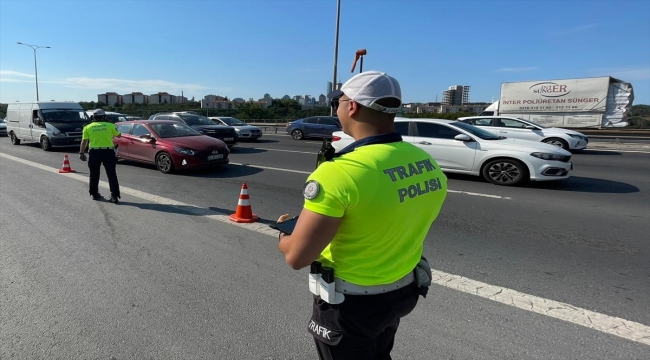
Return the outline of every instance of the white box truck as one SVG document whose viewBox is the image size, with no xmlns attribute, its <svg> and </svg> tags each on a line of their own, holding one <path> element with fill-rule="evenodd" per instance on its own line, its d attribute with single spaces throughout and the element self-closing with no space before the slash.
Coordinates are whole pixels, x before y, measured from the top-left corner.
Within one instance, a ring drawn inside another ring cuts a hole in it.
<svg viewBox="0 0 650 360">
<path fill-rule="evenodd" d="M 18 145 L 22 142 L 38 142 L 43 150 L 48 151 L 55 147 L 79 146 L 82 136 L 83 126 L 91 121 L 79 103 L 73 102 L 33 102 L 31 103 L 9 103 L 7 109 L 7 131 L 13 145 Z"/>
<path fill-rule="evenodd" d="M 622 127 L 627 125 L 627 114 L 631 107 L 634 99 L 633 89 L 630 83 L 607 76 L 603 77 L 521 82 L 510 82 L 502 83 L 500 100 L 495 102 L 478 115 L 483 116 L 502 116 L 522 118 L 544 126 L 570 128 L 599 128 Z"/>
</svg>

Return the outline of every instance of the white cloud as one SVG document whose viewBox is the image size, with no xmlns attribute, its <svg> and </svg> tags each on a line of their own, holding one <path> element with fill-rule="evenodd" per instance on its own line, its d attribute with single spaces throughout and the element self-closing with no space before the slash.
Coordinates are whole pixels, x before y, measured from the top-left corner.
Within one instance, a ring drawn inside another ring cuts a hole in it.
<svg viewBox="0 0 650 360">
<path fill-rule="evenodd" d="M 0 76 L 17 76 L 30 77 L 34 77 L 34 74 L 27 74 L 16 71 L 10 70 L 0 70 Z"/>
<path fill-rule="evenodd" d="M 210 87 L 198 84 L 188 83 L 177 83 L 164 80 L 139 80 L 81 77 L 74 77 L 60 80 L 49 80 L 46 78 L 39 78 L 39 83 L 46 84 L 57 84 L 69 88 L 86 89 L 90 89 L 109 92 L 109 91 L 129 93 L 134 92 L 155 93 L 159 92 L 182 93 L 180 92 L 190 93 L 202 91 L 207 91 L 230 92 L 233 88 L 225 87 Z M 0 70 L 0 82 L 7 83 L 26 83 L 33 82 L 34 75 L 10 70 Z"/>
<path fill-rule="evenodd" d="M 33 82 L 35 76 L 32 74 L 28 74 L 10 70 L 0 70 L 0 82 L 5 83 L 16 83 Z M 24 78 L 32 78 L 29 80 Z"/>
<path fill-rule="evenodd" d="M 186 84 L 176 83 L 164 80 L 138 80 L 116 79 L 78 77 L 80 78 L 67 78 L 58 83 L 62 84 L 67 87 L 74 88 L 95 89 L 109 91 L 119 91 L 132 92 L 136 91 L 149 92 L 154 92 L 165 91 L 172 92 L 205 90 L 210 88 L 205 86 L 197 84 Z"/>
<path fill-rule="evenodd" d="M 4 78 L 0 77 L 0 82 L 7 83 L 34 83 L 34 80 L 13 79 Z"/>
<path fill-rule="evenodd" d="M 641 80 L 646 80 L 650 79 L 650 67 L 629 67 L 625 68 L 609 68 L 589 70 L 588 73 L 594 76 L 611 76 L 619 79 L 624 81 Z"/>
<path fill-rule="evenodd" d="M 538 67 L 505 67 L 507 68 L 502 68 L 495 71 L 499 72 L 521 72 L 538 70 L 540 68 Z"/>
</svg>

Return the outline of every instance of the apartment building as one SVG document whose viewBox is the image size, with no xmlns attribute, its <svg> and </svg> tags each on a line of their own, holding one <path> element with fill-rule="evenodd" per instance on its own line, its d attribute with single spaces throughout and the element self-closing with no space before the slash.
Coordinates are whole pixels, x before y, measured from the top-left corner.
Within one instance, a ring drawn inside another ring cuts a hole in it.
<svg viewBox="0 0 650 360">
<path fill-rule="evenodd" d="M 100 102 L 109 105 L 122 105 L 123 103 L 123 99 L 122 95 L 120 95 L 114 92 L 108 92 L 104 94 L 98 94 L 98 102 Z"/>
<path fill-rule="evenodd" d="M 442 103 L 448 105 L 463 105 L 469 102 L 470 86 L 456 85 L 457 86 L 452 86 L 447 90 L 443 92 Z"/>
<path fill-rule="evenodd" d="M 124 104 L 134 103 L 139 104 L 148 104 L 149 102 L 149 95 L 145 95 L 141 92 L 132 92 L 134 93 L 126 94 L 122 95 L 123 103 Z"/>
</svg>

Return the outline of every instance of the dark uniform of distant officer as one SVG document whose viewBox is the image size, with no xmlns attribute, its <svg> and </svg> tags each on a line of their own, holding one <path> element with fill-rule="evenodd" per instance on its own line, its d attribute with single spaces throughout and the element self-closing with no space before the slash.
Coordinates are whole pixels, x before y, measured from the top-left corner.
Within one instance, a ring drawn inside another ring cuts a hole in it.
<svg viewBox="0 0 650 360">
<path fill-rule="evenodd" d="M 389 359 L 400 320 L 414 309 L 420 295 L 425 296 L 431 281 L 431 268 L 423 255 L 423 243 L 433 222 L 439 214 L 447 193 L 447 179 L 434 159 L 425 151 L 407 142 L 395 131 L 394 118 L 401 104 L 401 89 L 397 80 L 381 72 L 370 71 L 357 74 L 329 96 L 345 133 L 353 137 L 356 141 L 343 149 L 331 160 L 323 162 L 308 178 L 303 191 L 304 206 L 291 235 L 280 234 L 279 248 L 292 268 L 298 270 L 310 265 L 310 276 L 321 265 L 321 286 L 327 273 L 328 285 L 309 289 L 314 293 L 313 313 L 307 328 L 315 340 L 320 359 Z M 285 221 L 289 215 L 282 215 L 278 221 Z"/>
<path fill-rule="evenodd" d="M 94 200 L 101 200 L 102 197 L 98 190 L 101 166 L 104 166 L 108 179 L 111 195 L 109 201 L 113 203 L 118 203 L 120 198 L 120 191 L 116 171 L 117 159 L 113 142 L 113 138 L 122 136 L 114 124 L 105 120 L 105 113 L 103 109 L 98 109 L 93 112 L 93 122 L 85 126 L 83 130 L 82 141 L 80 148 L 79 158 L 83 161 L 87 160 L 90 174 L 89 187 L 89 192 Z M 89 158 L 87 159 L 85 153 L 86 147 L 88 147 Z"/>
</svg>

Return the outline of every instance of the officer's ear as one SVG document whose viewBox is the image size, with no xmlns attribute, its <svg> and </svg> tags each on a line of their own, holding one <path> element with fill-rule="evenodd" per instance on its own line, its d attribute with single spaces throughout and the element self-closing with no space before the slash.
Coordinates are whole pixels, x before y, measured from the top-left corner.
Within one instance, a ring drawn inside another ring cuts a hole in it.
<svg viewBox="0 0 650 360">
<path fill-rule="evenodd" d="M 351 100 L 347 102 L 347 109 L 350 116 L 351 117 L 357 116 L 362 110 L 363 106 L 356 102 L 352 100 Z"/>
</svg>

